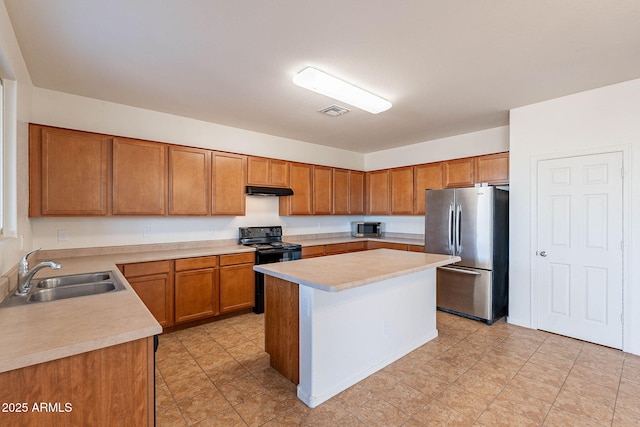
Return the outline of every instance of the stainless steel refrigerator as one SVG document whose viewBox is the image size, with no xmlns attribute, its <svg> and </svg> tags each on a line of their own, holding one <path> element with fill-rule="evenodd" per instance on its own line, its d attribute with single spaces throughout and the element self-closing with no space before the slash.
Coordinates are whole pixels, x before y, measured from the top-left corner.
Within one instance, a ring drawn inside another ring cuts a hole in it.
<svg viewBox="0 0 640 427">
<path fill-rule="evenodd" d="M 461 257 L 461 262 L 437 269 L 437 305 L 439 309 L 472 318 L 483 320 L 489 325 L 507 313 L 508 293 L 508 191 L 489 186 L 479 187 L 436 190 L 426 190 L 425 243 L 425 252 L 456 255 Z"/>
</svg>

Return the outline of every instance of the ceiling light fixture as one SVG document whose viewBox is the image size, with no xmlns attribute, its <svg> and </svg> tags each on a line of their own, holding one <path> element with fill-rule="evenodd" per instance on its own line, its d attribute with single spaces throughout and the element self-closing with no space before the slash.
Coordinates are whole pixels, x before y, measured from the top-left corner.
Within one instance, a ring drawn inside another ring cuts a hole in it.
<svg viewBox="0 0 640 427">
<path fill-rule="evenodd" d="M 297 73 L 293 78 L 293 82 L 297 85 L 310 90 L 351 105 L 369 112 L 375 114 L 388 110 L 392 105 L 392 103 L 380 97 L 327 74 L 310 66 Z"/>
</svg>

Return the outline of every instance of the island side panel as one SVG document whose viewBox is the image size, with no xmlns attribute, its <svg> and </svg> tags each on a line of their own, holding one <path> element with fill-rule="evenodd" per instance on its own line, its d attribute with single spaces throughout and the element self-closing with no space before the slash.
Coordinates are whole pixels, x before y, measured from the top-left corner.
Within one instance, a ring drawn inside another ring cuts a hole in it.
<svg viewBox="0 0 640 427">
<path fill-rule="evenodd" d="M 300 286 L 300 382 L 297 395 L 304 403 L 313 408 L 431 340 L 437 336 L 436 321 L 436 294 L 435 267 L 340 292 L 326 292 L 306 286 Z"/>
<path fill-rule="evenodd" d="M 295 384 L 299 384 L 299 285 L 294 283 L 271 276 L 265 274 L 265 350 L 270 356 L 270 365 Z"/>
</svg>

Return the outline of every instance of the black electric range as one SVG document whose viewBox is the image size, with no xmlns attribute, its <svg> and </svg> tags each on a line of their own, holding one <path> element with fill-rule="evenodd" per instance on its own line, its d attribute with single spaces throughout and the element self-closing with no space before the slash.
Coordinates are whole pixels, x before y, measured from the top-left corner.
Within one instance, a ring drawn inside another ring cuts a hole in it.
<svg viewBox="0 0 640 427">
<path fill-rule="evenodd" d="M 266 226 L 264 227 L 239 227 L 239 243 L 243 245 L 254 247 L 256 249 L 255 256 L 255 264 L 264 264 L 289 261 L 300 259 L 302 254 L 301 245 L 284 242 L 282 240 L 282 226 Z M 255 305 L 253 311 L 256 313 L 264 313 L 264 274 L 256 272 L 255 277 Z"/>
</svg>

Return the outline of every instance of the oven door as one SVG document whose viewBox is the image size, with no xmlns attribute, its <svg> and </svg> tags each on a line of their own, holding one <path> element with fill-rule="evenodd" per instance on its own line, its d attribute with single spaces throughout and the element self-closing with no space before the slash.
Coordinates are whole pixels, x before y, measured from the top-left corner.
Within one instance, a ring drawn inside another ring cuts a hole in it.
<svg viewBox="0 0 640 427">
<path fill-rule="evenodd" d="M 301 259 L 301 249 L 290 251 L 285 251 L 277 249 L 275 250 L 264 250 L 256 252 L 256 264 L 265 264 L 295 260 Z M 259 314 L 264 312 L 264 274 L 257 272 L 255 274 L 255 304 L 253 310 L 255 313 Z"/>
<path fill-rule="evenodd" d="M 301 250 L 287 251 L 276 249 L 274 250 L 264 250 L 256 252 L 256 264 L 265 264 L 295 260 L 301 259 Z"/>
</svg>

